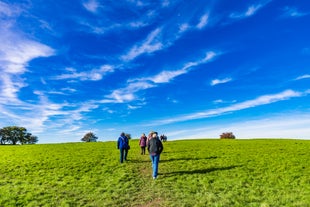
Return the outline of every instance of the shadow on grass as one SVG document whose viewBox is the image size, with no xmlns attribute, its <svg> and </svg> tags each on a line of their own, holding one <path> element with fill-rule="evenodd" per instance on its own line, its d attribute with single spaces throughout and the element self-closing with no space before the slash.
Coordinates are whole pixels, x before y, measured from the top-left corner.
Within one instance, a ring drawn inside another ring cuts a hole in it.
<svg viewBox="0 0 310 207">
<path fill-rule="evenodd" d="M 234 166 L 220 167 L 215 167 L 204 169 L 191 170 L 183 171 L 179 171 L 163 173 L 158 173 L 165 176 L 166 177 L 168 177 L 176 175 L 185 175 L 190 174 L 188 175 L 197 174 L 204 174 L 209 173 L 215 171 L 219 171 L 230 170 L 239 167 L 241 167 L 241 165 L 232 165 Z"/>
<path fill-rule="evenodd" d="M 160 163 L 168 162 L 179 161 L 189 161 L 194 160 L 192 161 L 197 160 L 204 160 L 215 159 L 218 157 L 214 156 L 210 156 L 212 157 L 200 158 L 187 158 L 189 157 L 183 158 L 173 158 L 165 160 L 160 160 Z"/>
</svg>

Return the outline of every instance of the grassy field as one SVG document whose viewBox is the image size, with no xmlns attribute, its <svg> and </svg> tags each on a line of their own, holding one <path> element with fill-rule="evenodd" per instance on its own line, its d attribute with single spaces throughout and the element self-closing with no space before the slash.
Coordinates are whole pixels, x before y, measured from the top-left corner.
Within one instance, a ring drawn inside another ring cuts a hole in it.
<svg viewBox="0 0 310 207">
<path fill-rule="evenodd" d="M 173 206 L 177 207 L 186 206 L 271 206 L 310 206 L 310 141 L 298 140 L 207 140 L 198 140 L 170 141 L 164 143 L 164 149 L 159 167 L 159 176 L 157 180 L 153 180 L 151 174 L 151 163 L 148 155 L 141 155 L 137 140 L 132 140 L 127 163 L 119 164 L 119 153 L 116 147 L 116 142 L 79 143 L 30 145 L 18 146 L 0 146 L 0 206 L 101 206 Z"/>
</svg>

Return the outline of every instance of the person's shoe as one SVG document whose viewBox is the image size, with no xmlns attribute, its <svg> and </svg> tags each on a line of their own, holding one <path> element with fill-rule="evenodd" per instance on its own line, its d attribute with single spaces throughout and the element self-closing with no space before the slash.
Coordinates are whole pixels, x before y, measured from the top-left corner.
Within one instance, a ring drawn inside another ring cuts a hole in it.
<svg viewBox="0 0 310 207">
<path fill-rule="evenodd" d="M 153 180 L 157 179 L 155 178 L 157 177 L 153 177 Z"/>
</svg>

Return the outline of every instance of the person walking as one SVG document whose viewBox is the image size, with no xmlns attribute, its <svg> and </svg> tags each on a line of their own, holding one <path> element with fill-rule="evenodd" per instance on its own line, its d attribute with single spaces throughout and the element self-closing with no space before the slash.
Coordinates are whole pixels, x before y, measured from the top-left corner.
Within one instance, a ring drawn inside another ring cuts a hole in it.
<svg viewBox="0 0 310 207">
<path fill-rule="evenodd" d="M 151 139 L 148 141 L 147 146 L 148 151 L 150 155 L 150 158 L 152 162 L 152 168 L 153 172 L 152 173 L 153 179 L 156 179 L 158 175 L 158 166 L 160 158 L 160 154 L 161 154 L 163 150 L 163 146 L 161 141 L 160 141 L 156 132 L 155 131 L 152 135 Z"/>
<path fill-rule="evenodd" d="M 120 151 L 120 163 L 123 163 L 124 159 L 126 162 L 127 158 L 129 145 L 129 141 L 127 137 L 126 137 L 124 132 L 123 131 L 118 139 L 117 144 L 117 149 L 121 150 Z"/>
<path fill-rule="evenodd" d="M 145 134 L 143 133 L 141 137 L 140 138 L 139 144 L 141 148 L 141 155 L 145 155 L 145 151 L 147 143 L 147 138 Z"/>
</svg>

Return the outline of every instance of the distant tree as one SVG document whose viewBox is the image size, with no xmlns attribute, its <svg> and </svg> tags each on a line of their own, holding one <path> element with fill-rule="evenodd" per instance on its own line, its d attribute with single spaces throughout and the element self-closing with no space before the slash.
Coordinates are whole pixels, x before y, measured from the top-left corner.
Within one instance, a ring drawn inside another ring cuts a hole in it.
<svg viewBox="0 0 310 207">
<path fill-rule="evenodd" d="M 231 132 L 225 132 L 220 135 L 220 139 L 235 139 L 235 135 Z"/>
<path fill-rule="evenodd" d="M 31 133 L 28 133 L 26 128 L 24 127 L 13 126 L 10 126 L 0 129 L 0 142 L 2 145 L 5 144 L 9 144 L 16 145 L 17 143 L 24 144 L 33 144 L 37 142 L 38 140 L 39 139 L 35 136 L 31 135 Z"/>
<path fill-rule="evenodd" d="M 81 141 L 88 142 L 96 142 L 98 138 L 93 132 L 89 132 L 84 135 L 84 136 L 81 140 Z"/>
<path fill-rule="evenodd" d="M 38 137 L 31 134 L 32 133 L 27 133 L 24 140 L 24 144 L 34 144 L 38 142 Z"/>
</svg>

